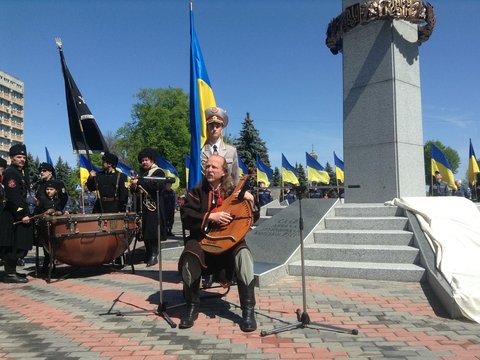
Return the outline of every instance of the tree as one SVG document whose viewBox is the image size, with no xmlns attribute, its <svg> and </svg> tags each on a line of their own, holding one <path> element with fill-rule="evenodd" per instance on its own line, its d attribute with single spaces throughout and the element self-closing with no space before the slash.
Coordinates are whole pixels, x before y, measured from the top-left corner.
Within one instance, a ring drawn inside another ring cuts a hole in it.
<svg viewBox="0 0 480 360">
<path fill-rule="evenodd" d="M 190 153 L 189 108 L 188 95 L 184 93 L 181 88 L 149 88 L 141 89 L 136 96 L 140 100 L 132 107 L 132 122 L 125 123 L 117 132 L 117 141 L 115 148 L 129 167 L 138 168 L 137 154 L 145 147 L 151 147 L 157 151 L 175 167 L 179 173 L 181 181 L 184 187 L 185 176 L 184 155 Z"/>
<path fill-rule="evenodd" d="M 424 148 L 425 172 L 426 185 L 431 183 L 431 177 L 432 173 L 431 168 L 431 145 L 433 144 L 439 148 L 445 155 L 447 159 L 451 166 L 452 173 L 455 174 L 460 166 L 461 161 L 457 151 L 449 147 L 444 145 L 444 144 L 437 140 L 430 140 L 425 143 Z"/>
<path fill-rule="evenodd" d="M 31 153 L 27 153 L 27 161 L 28 171 L 27 171 L 30 184 L 34 184 L 39 181 L 40 178 L 39 171 L 40 162 L 38 156 L 37 156 L 34 161 L 33 156 Z"/>
<path fill-rule="evenodd" d="M 275 167 L 274 170 L 271 183 L 271 186 L 280 186 L 280 172 L 278 167 Z"/>
<path fill-rule="evenodd" d="M 234 142 L 239 155 L 248 168 L 251 166 L 256 167 L 256 154 L 258 154 L 261 160 L 268 166 L 270 166 L 267 148 L 264 141 L 261 138 L 259 132 L 255 127 L 253 121 L 250 117 L 250 114 L 247 112 L 245 120 L 242 124 L 242 128 L 240 132 L 240 136 Z"/>
<path fill-rule="evenodd" d="M 125 155 L 121 148 L 118 140 L 114 133 L 110 131 L 108 131 L 104 137 L 106 143 L 110 153 L 112 153 L 118 156 L 119 160 L 123 163 L 125 162 Z"/>
<path fill-rule="evenodd" d="M 329 175 L 330 176 L 330 180 L 329 185 L 333 185 L 336 186 L 336 175 L 334 171 L 333 170 L 332 166 L 327 162 L 325 166 L 325 170 Z"/>
<path fill-rule="evenodd" d="M 68 164 L 68 163 L 63 161 L 61 157 L 59 157 L 55 165 L 56 178 L 63 181 L 65 184 L 67 189 L 67 193 L 71 196 L 76 193 L 76 187 L 79 182 L 78 178 L 74 177 L 72 168 Z"/>
<path fill-rule="evenodd" d="M 300 163 L 299 165 L 297 162 L 296 166 L 297 174 L 298 174 L 299 186 L 301 188 L 305 188 L 306 190 L 307 186 L 308 182 L 307 183 L 306 173 L 302 164 Z"/>
</svg>

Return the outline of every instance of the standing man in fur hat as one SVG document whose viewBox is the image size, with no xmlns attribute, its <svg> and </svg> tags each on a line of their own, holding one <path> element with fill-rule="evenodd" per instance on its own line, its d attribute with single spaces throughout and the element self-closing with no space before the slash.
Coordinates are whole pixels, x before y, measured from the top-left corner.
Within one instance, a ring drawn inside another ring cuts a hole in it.
<svg viewBox="0 0 480 360">
<path fill-rule="evenodd" d="M 27 283 L 28 281 L 23 275 L 16 272 L 16 268 L 18 259 L 23 257 L 32 247 L 33 243 L 33 225 L 30 220 L 29 211 L 27 200 L 28 186 L 24 169 L 27 159 L 26 145 L 21 144 L 15 144 L 9 149 L 9 153 L 11 164 L 3 173 L 2 183 L 5 191 L 5 203 L 3 211 L 0 214 L 0 255 L 3 259 L 6 273 L 1 280 L 6 283 Z"/>
<path fill-rule="evenodd" d="M 37 206 L 39 202 L 43 203 L 47 201 L 46 191 L 46 182 L 56 179 L 55 170 L 51 164 L 45 162 L 40 164 L 39 169 L 41 179 L 38 183 L 36 191 L 35 196 L 37 200 Z M 68 201 L 68 196 L 67 192 L 66 187 L 63 181 L 58 180 L 58 185 L 59 187 L 57 196 L 59 200 L 59 204 L 63 209 L 66 205 Z"/>
<path fill-rule="evenodd" d="M 221 156 L 226 160 L 229 173 L 231 176 L 235 184 L 237 184 L 239 180 L 238 167 L 238 157 L 236 148 L 223 142 L 222 137 L 222 131 L 228 124 L 228 116 L 225 110 L 219 107 L 210 107 L 205 110 L 205 114 L 207 129 L 207 135 L 208 137 L 206 143 L 202 148 L 201 157 L 202 172 L 205 173 L 205 168 L 208 158 L 213 154 Z"/>
<path fill-rule="evenodd" d="M 128 191 L 126 187 L 126 184 L 128 180 L 126 175 L 116 169 L 118 162 L 118 157 L 112 153 L 106 152 L 102 157 L 102 168 L 104 169 L 97 174 L 94 170 L 91 170 L 86 185 L 89 191 L 97 191 L 97 198 L 94 204 L 93 213 L 106 213 L 125 212 L 128 199 Z"/>
<path fill-rule="evenodd" d="M 146 261 L 147 266 L 152 266 L 158 263 L 158 222 L 160 221 L 160 240 L 163 241 L 167 239 L 165 216 L 162 193 L 166 184 L 153 181 L 149 181 L 147 177 L 165 177 L 165 172 L 155 164 L 156 152 L 150 148 L 146 148 L 139 152 L 138 158 L 142 171 L 137 178 L 131 178 L 131 190 L 142 196 L 143 200 L 141 205 L 142 223 L 142 231 L 146 252 Z M 160 209 L 160 219 L 158 217 L 157 209 Z M 157 190 L 159 195 L 159 200 L 157 203 Z"/>
</svg>

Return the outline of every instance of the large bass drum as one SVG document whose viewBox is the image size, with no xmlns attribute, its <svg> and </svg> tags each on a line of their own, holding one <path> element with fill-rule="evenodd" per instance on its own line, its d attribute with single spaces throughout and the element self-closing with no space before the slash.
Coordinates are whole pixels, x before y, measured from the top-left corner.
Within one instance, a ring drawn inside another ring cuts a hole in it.
<svg viewBox="0 0 480 360">
<path fill-rule="evenodd" d="M 137 230 L 138 219 L 136 213 L 106 213 L 102 214 L 76 214 L 57 216 L 45 216 L 40 220 L 39 229 L 39 234 L 45 248 L 53 259 L 72 266 L 88 266 L 109 263 L 124 253 Z"/>
</svg>

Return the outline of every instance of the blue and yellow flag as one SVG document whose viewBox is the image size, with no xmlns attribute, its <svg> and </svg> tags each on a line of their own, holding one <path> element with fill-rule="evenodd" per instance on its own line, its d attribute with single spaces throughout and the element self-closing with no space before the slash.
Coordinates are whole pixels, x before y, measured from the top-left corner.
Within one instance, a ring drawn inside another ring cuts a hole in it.
<svg viewBox="0 0 480 360">
<path fill-rule="evenodd" d="M 130 178 L 132 175 L 132 169 L 128 166 L 127 165 L 122 163 L 123 162 L 118 162 L 116 168 L 116 170 L 121 172 L 127 176 L 127 178 Z"/>
<path fill-rule="evenodd" d="M 289 183 L 293 185 L 299 185 L 298 174 L 295 168 L 290 164 L 282 152 L 282 179 L 283 183 Z"/>
<path fill-rule="evenodd" d="M 345 179 L 344 168 L 344 163 L 341 159 L 337 157 L 336 153 L 334 151 L 334 159 L 336 170 L 336 179 L 342 183 L 344 183 Z"/>
<path fill-rule="evenodd" d="M 451 166 L 448 161 L 448 160 L 442 151 L 438 147 L 431 143 L 431 166 L 432 176 L 434 176 L 436 171 L 440 172 L 442 176 L 444 182 L 452 189 L 457 190 L 457 186 L 455 185 L 453 172 Z"/>
<path fill-rule="evenodd" d="M 328 173 L 325 169 L 316 159 L 306 152 L 307 175 L 307 179 L 309 182 L 313 182 L 329 184 L 330 180 L 330 177 Z"/>
<path fill-rule="evenodd" d="M 186 188 L 188 189 L 189 172 L 190 164 L 190 157 L 187 155 L 184 156 L 185 164 L 185 169 L 186 177 L 185 182 L 186 180 Z"/>
<path fill-rule="evenodd" d="M 158 155 L 156 161 L 157 159 L 157 164 L 165 173 L 166 177 L 175 178 L 175 183 L 172 184 L 172 190 L 173 188 L 175 190 L 179 188 L 180 178 L 179 180 L 179 175 L 175 167 L 167 160 L 160 155 Z"/>
<path fill-rule="evenodd" d="M 46 162 L 52 166 L 52 167 L 54 166 L 53 162 L 51 158 L 48 150 L 46 146 L 45 148 L 46 156 Z"/>
<path fill-rule="evenodd" d="M 130 187 L 130 182 L 132 174 L 132 172 L 135 173 L 137 173 L 125 164 L 119 161 L 116 166 L 115 170 L 124 174 L 127 176 L 127 180 L 124 185 L 125 185 L 126 189 Z"/>
<path fill-rule="evenodd" d="M 263 163 L 257 153 L 256 157 L 257 177 L 257 184 L 260 182 L 264 182 L 268 188 L 270 185 L 270 183 L 273 177 L 273 170 Z"/>
<path fill-rule="evenodd" d="M 188 189 L 192 188 L 201 181 L 202 177 L 201 166 L 201 147 L 205 144 L 207 136 L 205 113 L 205 109 L 209 107 L 216 106 L 215 100 L 199 43 L 194 27 L 194 18 L 192 4 L 190 2 L 190 32 L 191 38 L 190 61 L 190 131 L 191 135 L 190 156 L 190 162 L 188 182 Z"/>
<path fill-rule="evenodd" d="M 468 179 L 470 183 L 474 186 L 475 186 L 476 182 L 476 174 L 480 172 L 480 170 L 478 164 L 473 147 L 472 143 L 470 138 L 469 158 L 468 173 Z"/>
<path fill-rule="evenodd" d="M 248 173 L 248 169 L 244 162 L 242 160 L 238 154 L 238 161 L 239 171 L 238 171 L 240 179 L 243 175 L 247 175 Z"/>
<path fill-rule="evenodd" d="M 99 172 L 100 170 L 99 168 L 92 164 L 90 162 L 83 154 L 80 154 L 79 164 L 80 174 L 80 180 L 82 187 L 86 183 L 89 176 L 89 172 L 92 170 Z"/>
</svg>

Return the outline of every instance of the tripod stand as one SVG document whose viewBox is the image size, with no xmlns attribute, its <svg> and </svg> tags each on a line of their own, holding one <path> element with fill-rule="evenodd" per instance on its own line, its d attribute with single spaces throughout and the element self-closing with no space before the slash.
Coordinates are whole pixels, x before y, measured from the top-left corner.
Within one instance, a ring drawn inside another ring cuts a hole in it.
<svg viewBox="0 0 480 360">
<path fill-rule="evenodd" d="M 301 262 L 302 293 L 303 303 L 303 311 L 299 309 L 296 310 L 297 322 L 280 326 L 269 330 L 261 330 L 260 336 L 265 336 L 275 334 L 282 332 L 306 327 L 310 325 L 316 326 L 320 330 L 324 330 L 342 333 L 357 335 L 359 330 L 355 329 L 347 329 L 331 325 L 323 324 L 311 321 L 306 309 L 307 309 L 306 298 L 305 273 L 304 255 L 303 232 L 303 222 L 301 200 L 303 196 L 304 188 L 299 186 L 296 189 L 297 196 L 299 204 L 299 224 L 300 240 Z"/>
</svg>

